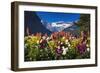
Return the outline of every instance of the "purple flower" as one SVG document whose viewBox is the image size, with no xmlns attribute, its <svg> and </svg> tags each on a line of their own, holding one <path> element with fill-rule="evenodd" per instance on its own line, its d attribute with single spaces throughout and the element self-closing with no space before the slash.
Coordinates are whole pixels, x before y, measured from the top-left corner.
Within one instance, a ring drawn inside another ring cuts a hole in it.
<svg viewBox="0 0 100 73">
<path fill-rule="evenodd" d="M 59 57 L 61 55 L 63 51 L 62 48 L 58 47 L 57 49 L 56 47 L 56 52 Z"/>
<path fill-rule="evenodd" d="M 86 44 L 82 43 L 83 44 L 79 44 L 77 47 L 78 50 L 80 54 L 83 54 L 86 50 L 87 46 L 86 48 Z"/>
</svg>

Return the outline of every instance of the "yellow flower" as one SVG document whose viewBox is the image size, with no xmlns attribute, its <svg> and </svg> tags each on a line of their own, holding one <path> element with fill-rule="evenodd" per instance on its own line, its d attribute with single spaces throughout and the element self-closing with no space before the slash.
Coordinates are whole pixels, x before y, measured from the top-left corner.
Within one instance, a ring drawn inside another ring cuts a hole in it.
<svg viewBox="0 0 100 73">
<path fill-rule="evenodd" d="M 52 48 L 56 47 L 56 45 L 54 41 L 49 41 L 48 44 L 51 49 L 54 49 Z"/>
<path fill-rule="evenodd" d="M 37 40 L 37 44 L 39 44 L 39 40 Z"/>
</svg>

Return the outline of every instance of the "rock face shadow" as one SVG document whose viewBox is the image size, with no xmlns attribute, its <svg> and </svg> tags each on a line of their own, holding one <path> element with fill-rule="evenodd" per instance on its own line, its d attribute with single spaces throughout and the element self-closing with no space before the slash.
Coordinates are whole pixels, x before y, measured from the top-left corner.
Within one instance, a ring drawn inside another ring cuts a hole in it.
<svg viewBox="0 0 100 73">
<path fill-rule="evenodd" d="M 41 32 L 43 34 L 48 33 L 46 34 L 51 34 L 51 30 L 50 32 L 41 22 L 41 19 L 37 16 L 36 12 L 30 11 L 24 11 L 24 35 L 26 36 L 28 34 L 33 34 Z"/>
</svg>

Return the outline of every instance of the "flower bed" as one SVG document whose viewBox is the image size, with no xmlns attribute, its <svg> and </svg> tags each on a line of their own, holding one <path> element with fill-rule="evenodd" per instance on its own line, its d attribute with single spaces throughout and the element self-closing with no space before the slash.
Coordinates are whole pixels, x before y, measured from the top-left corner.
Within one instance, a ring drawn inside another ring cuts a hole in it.
<svg viewBox="0 0 100 73">
<path fill-rule="evenodd" d="M 90 37 L 87 33 L 82 31 L 79 36 L 78 34 L 77 36 L 72 34 L 69 32 L 65 32 L 61 31 L 63 32 L 55 32 L 50 35 L 39 33 L 34 34 L 26 36 L 25 36 L 24 40 L 25 44 L 24 42 L 25 54 L 24 53 L 25 57 L 25 61 L 37 61 L 52 60 L 60 60 L 75 59 L 85 59 L 90 58 Z"/>
</svg>

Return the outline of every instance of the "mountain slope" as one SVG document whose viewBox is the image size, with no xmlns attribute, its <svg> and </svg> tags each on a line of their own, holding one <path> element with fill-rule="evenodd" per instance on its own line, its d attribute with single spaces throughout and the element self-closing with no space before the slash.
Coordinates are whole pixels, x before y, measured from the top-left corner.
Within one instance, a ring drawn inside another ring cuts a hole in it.
<svg viewBox="0 0 100 73">
<path fill-rule="evenodd" d="M 73 25 L 70 27 L 64 29 L 63 31 L 68 32 L 70 32 L 75 35 L 79 35 L 78 34 L 79 27 L 78 26 L 74 24 L 75 25 Z"/>
<path fill-rule="evenodd" d="M 45 33 L 50 34 L 52 32 L 50 31 L 45 27 L 42 25 L 41 20 L 37 15 L 35 12 L 31 11 L 25 11 L 24 14 L 24 22 L 25 28 L 24 31 L 26 36 L 27 34 L 27 27 L 29 29 L 29 33 L 32 34 L 39 32 L 43 33 L 44 35 Z"/>
</svg>

